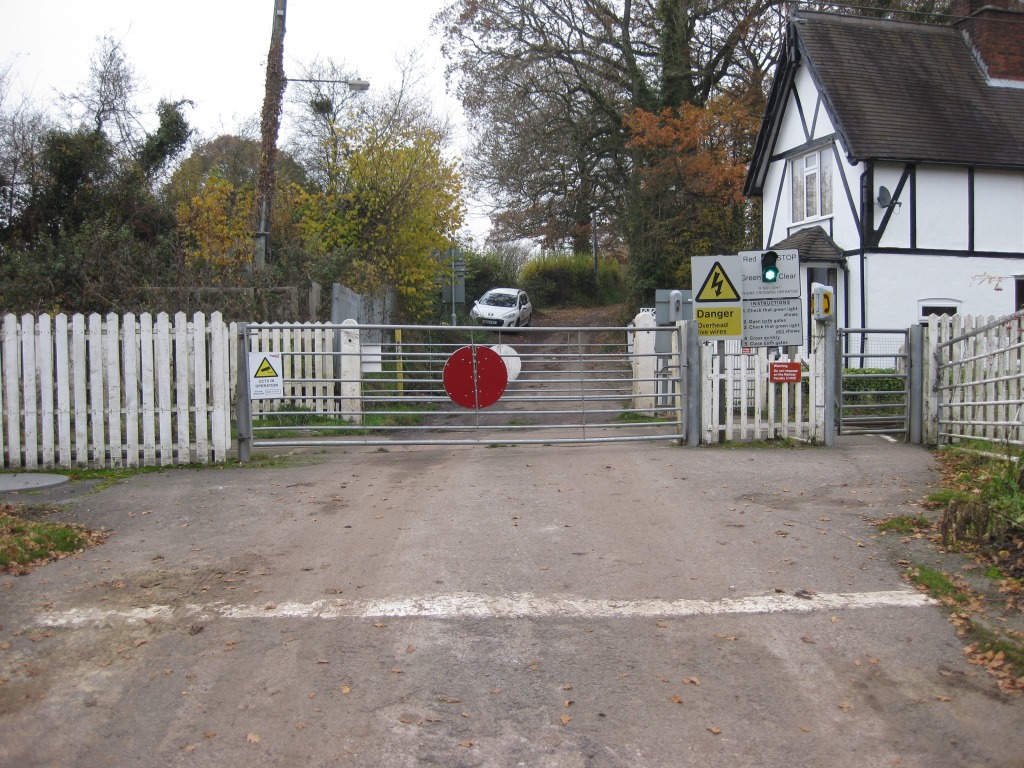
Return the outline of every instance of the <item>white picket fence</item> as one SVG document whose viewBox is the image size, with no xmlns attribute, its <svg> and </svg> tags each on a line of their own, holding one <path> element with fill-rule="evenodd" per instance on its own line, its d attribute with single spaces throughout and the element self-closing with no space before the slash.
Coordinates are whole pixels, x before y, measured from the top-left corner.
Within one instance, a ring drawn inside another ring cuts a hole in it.
<svg viewBox="0 0 1024 768">
<path fill-rule="evenodd" d="M 820 443 L 825 441 L 826 421 L 832 410 L 826 405 L 825 382 L 824 328 L 819 323 L 813 329 L 810 352 L 776 356 L 775 350 L 761 347 L 744 350 L 737 340 L 702 345 L 702 442 L 712 444 L 722 442 L 745 442 L 753 440 L 784 439 Z M 800 382 L 771 383 L 769 373 L 772 362 L 801 364 Z"/>
<path fill-rule="evenodd" d="M 238 368 L 238 328 L 213 315 L 169 315 L 4 316 L 0 330 L 0 466 L 11 469 L 159 466 L 227 461 L 231 447 Z M 1024 318 L 1020 314 L 1006 318 L 933 318 L 925 330 L 924 442 L 932 444 L 973 437 L 1024 445 Z M 768 437 L 820 441 L 832 408 L 825 403 L 819 351 L 820 341 L 816 336 L 811 354 L 800 360 L 806 367 L 802 384 L 768 384 L 769 358 L 762 348 L 746 355 L 728 347 L 702 346 L 702 442 L 743 441 Z M 313 412 L 325 408 L 337 377 L 333 327 L 326 324 L 268 326 L 251 338 L 250 351 L 283 351 L 289 362 L 284 375 L 286 405 Z"/>
<path fill-rule="evenodd" d="M 942 444 L 965 440 L 982 440 L 986 442 L 1019 446 L 1024 444 L 1024 311 L 1010 316 L 970 316 L 932 317 L 926 329 L 925 340 L 925 357 L 924 442 L 931 444 Z"/>
<path fill-rule="evenodd" d="M 4 468 L 158 466 L 171 464 L 220 462 L 226 460 L 231 442 L 231 367 L 232 330 L 216 312 L 208 320 L 199 312 L 190 321 L 180 312 L 171 323 L 169 315 L 94 315 L 4 317 L 0 342 L 0 411 L 3 415 L 0 448 Z"/>
</svg>

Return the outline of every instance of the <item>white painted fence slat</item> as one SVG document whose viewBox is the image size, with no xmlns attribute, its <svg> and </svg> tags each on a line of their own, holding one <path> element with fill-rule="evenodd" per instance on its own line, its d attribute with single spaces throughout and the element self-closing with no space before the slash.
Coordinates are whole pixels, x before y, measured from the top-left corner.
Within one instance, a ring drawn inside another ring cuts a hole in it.
<svg viewBox="0 0 1024 768">
<path fill-rule="evenodd" d="M 175 383 L 174 406 L 174 414 L 177 438 L 176 455 L 178 463 L 185 464 L 190 463 L 190 421 L 189 416 L 190 396 L 189 371 L 190 365 L 188 340 L 188 321 L 183 311 L 175 314 L 173 337 L 173 352 Z"/>
<path fill-rule="evenodd" d="M 38 424 L 37 391 L 36 346 L 35 318 L 31 315 L 23 315 L 21 336 L 22 358 L 22 388 L 24 423 L 24 466 L 28 469 L 35 469 L 38 465 Z"/>
<path fill-rule="evenodd" d="M 134 314 L 130 313 L 125 316 L 123 326 L 123 343 L 125 430 L 126 467 L 136 467 L 140 465 L 140 447 L 139 442 L 140 408 L 139 394 L 140 390 L 140 370 L 138 325 Z"/>
<path fill-rule="evenodd" d="M 229 386 L 231 376 L 230 369 L 235 367 L 232 360 L 227 359 L 228 340 L 221 313 L 211 314 L 211 393 L 213 404 L 212 416 L 214 461 L 219 462 L 226 461 L 231 441 L 230 436 L 230 404 L 233 390 Z"/>
<path fill-rule="evenodd" d="M 143 313 L 140 318 L 141 393 L 142 411 L 141 409 L 144 458 L 143 462 L 145 466 L 155 466 L 157 453 L 156 416 L 156 407 L 153 330 L 152 317 L 149 313 Z"/>
<path fill-rule="evenodd" d="M 122 425 L 121 420 L 121 345 L 119 316 L 110 312 L 106 318 L 105 348 L 107 403 L 107 423 L 109 467 L 123 467 Z"/>
<path fill-rule="evenodd" d="M 15 315 L 7 315 L 4 324 L 4 354 L 5 364 L 3 372 L 6 399 L 7 442 L 9 454 L 9 464 L 13 466 L 22 466 L 21 442 L 21 404 L 19 375 L 20 363 L 19 325 Z"/>
<path fill-rule="evenodd" d="M 193 332 L 191 337 L 193 366 L 194 407 L 196 448 L 195 461 L 205 464 L 209 462 L 209 443 L 208 396 L 206 326 L 204 313 L 198 312 L 193 315 Z"/>
<path fill-rule="evenodd" d="M 58 314 L 55 319 L 54 340 L 56 393 L 58 417 L 57 421 L 58 465 L 65 468 L 71 468 L 72 464 L 71 394 L 70 357 L 70 342 L 68 318 L 63 314 Z"/>
<path fill-rule="evenodd" d="M 88 357 L 89 395 L 89 421 L 92 438 L 92 453 L 93 461 L 103 464 L 105 455 L 105 403 L 103 387 L 103 325 L 101 315 L 94 313 L 89 316 L 88 339 L 87 353 Z"/>
<path fill-rule="evenodd" d="M 88 415 L 87 380 L 87 367 L 85 318 L 81 314 L 72 317 L 71 366 L 73 381 L 73 395 L 72 408 L 74 415 L 75 437 L 74 453 L 76 466 L 84 468 L 89 466 L 88 429 L 87 422 Z"/>
<path fill-rule="evenodd" d="M 160 454 L 159 465 L 165 466 L 173 463 L 173 444 L 171 388 L 170 333 L 169 318 L 165 312 L 157 315 L 157 324 L 155 330 L 155 373 L 157 385 L 157 404 Z"/>
<path fill-rule="evenodd" d="M 40 445 L 40 460 L 43 467 L 54 467 L 55 461 L 54 426 L 55 422 L 54 399 L 54 389 L 50 384 L 53 380 L 52 320 L 49 315 L 43 315 L 38 318 L 36 340 L 37 379 L 39 383 Z"/>
</svg>

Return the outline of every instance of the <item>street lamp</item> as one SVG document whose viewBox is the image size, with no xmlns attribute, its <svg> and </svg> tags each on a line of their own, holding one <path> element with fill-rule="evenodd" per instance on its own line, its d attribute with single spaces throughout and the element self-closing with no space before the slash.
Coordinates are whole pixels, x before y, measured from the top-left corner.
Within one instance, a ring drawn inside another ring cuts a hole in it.
<svg viewBox="0 0 1024 768">
<path fill-rule="evenodd" d="M 346 84 L 351 92 L 363 92 L 369 89 L 370 85 L 368 81 L 357 78 L 350 80 L 320 79 L 308 79 L 286 78 L 286 82 L 320 83 L 327 84 Z"/>
</svg>

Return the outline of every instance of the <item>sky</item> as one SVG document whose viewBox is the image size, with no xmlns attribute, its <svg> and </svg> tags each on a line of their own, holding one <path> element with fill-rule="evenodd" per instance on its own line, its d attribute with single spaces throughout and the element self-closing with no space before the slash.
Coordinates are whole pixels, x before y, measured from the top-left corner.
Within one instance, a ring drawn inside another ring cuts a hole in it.
<svg viewBox="0 0 1024 768">
<path fill-rule="evenodd" d="M 244 120 L 259 117 L 264 94 L 266 61 L 274 16 L 275 0 L 208 0 L 190 3 L 146 0 L 0 0 L 0 67 L 9 66 L 14 90 L 39 105 L 55 103 L 55 92 L 72 92 L 88 78 L 90 56 L 98 49 L 98 38 L 108 34 L 119 41 L 145 90 L 138 97 L 140 106 L 151 113 L 160 99 L 194 101 L 195 107 L 186 112 L 191 125 L 205 137 L 234 132 Z M 343 63 L 353 74 L 370 82 L 371 89 L 396 86 L 400 78 L 396 60 L 419 49 L 438 112 L 452 117 L 457 125 L 461 115 L 457 101 L 446 95 L 439 38 L 430 31 L 431 18 L 450 0 L 287 0 L 284 64 L 286 76 L 301 77 L 302 66 L 317 57 Z"/>
</svg>

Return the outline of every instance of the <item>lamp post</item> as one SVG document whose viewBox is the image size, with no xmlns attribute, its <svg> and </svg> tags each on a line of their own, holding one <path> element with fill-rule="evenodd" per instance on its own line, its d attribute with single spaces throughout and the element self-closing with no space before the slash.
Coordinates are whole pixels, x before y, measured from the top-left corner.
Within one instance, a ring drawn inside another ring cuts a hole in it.
<svg viewBox="0 0 1024 768">
<path fill-rule="evenodd" d="M 255 235 L 254 270 L 259 271 L 265 268 L 269 254 L 270 223 L 275 174 L 276 145 L 280 126 L 280 116 L 284 92 L 288 82 L 331 83 L 345 83 L 351 91 L 358 92 L 366 91 L 370 84 L 363 79 L 345 80 L 291 79 L 285 77 L 283 69 L 283 43 L 287 0 L 275 0 L 275 8 L 270 49 L 268 54 L 265 95 L 261 118 L 261 149 L 256 184 L 256 209 L 259 227 Z"/>
</svg>

